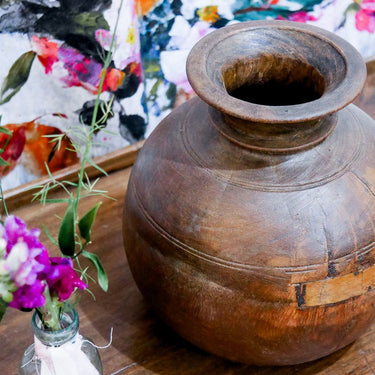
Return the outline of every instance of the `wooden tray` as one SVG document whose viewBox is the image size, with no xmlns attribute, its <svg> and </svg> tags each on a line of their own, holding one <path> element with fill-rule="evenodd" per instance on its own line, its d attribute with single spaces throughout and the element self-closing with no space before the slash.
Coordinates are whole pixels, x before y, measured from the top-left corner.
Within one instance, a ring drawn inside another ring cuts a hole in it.
<svg viewBox="0 0 375 375">
<path fill-rule="evenodd" d="M 140 141 L 129 146 L 109 153 L 103 156 L 95 158 L 94 162 L 105 171 L 108 173 L 129 167 L 133 164 L 144 142 L 145 141 Z M 9 211 L 31 202 L 33 195 L 35 191 L 31 189 L 33 186 L 47 184 L 50 180 L 49 176 L 45 176 L 34 180 L 26 184 L 21 185 L 15 188 L 5 191 L 4 195 Z M 78 163 L 54 173 L 54 176 L 57 181 L 76 181 L 80 168 L 80 164 Z M 87 175 L 91 178 L 101 175 L 100 171 L 91 165 L 87 165 L 86 170 Z M 0 208 L 1 213 L 2 208 Z"/>
<path fill-rule="evenodd" d="M 355 104 L 375 119 L 375 56 L 366 60 L 367 72 L 367 78 L 366 83 L 362 92 L 359 96 L 354 103 Z"/>
</svg>

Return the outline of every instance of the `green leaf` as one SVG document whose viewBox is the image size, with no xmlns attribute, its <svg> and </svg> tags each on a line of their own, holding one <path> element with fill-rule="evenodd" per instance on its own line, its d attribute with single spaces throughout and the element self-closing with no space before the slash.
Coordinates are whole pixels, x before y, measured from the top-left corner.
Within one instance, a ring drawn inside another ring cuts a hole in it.
<svg viewBox="0 0 375 375">
<path fill-rule="evenodd" d="M 0 167 L 9 165 L 9 163 L 1 157 L 0 158 Z"/>
<path fill-rule="evenodd" d="M 12 135 L 13 134 L 11 130 L 7 129 L 6 127 L 0 126 L 0 133 L 4 133 L 8 135 Z M 1 116 L 0 119 L 1 121 Z"/>
<path fill-rule="evenodd" d="M 45 232 L 50 241 L 57 246 L 59 246 L 57 241 L 53 238 L 49 231 L 47 227 L 44 224 L 42 225 Z"/>
<path fill-rule="evenodd" d="M 62 220 L 58 236 L 58 241 L 59 247 L 63 255 L 71 257 L 75 254 L 75 213 L 74 204 L 70 203 L 68 207 Z"/>
<path fill-rule="evenodd" d="M 75 34 L 83 35 L 88 37 L 92 37 L 95 33 L 96 30 L 101 29 L 109 30 L 110 29 L 108 24 L 102 13 L 98 11 L 94 11 L 90 12 L 81 12 L 77 14 L 72 17 L 72 22 L 70 25 L 70 33 Z"/>
<path fill-rule="evenodd" d="M 350 4 L 346 9 L 344 13 L 344 15 L 346 15 L 350 12 L 355 12 L 355 13 L 359 11 L 361 10 L 359 9 L 361 9 L 359 4 L 355 2 L 354 2 Z"/>
<path fill-rule="evenodd" d="M 83 250 L 81 255 L 90 260 L 97 270 L 98 282 L 103 291 L 107 292 L 108 288 L 108 278 L 103 266 L 98 256 L 95 254 Z"/>
<path fill-rule="evenodd" d="M 92 166 L 103 174 L 103 175 L 108 176 L 108 173 L 98 165 L 91 159 L 88 160 L 88 161 Z"/>
<path fill-rule="evenodd" d="M 82 218 L 79 222 L 78 225 L 82 238 L 84 238 L 86 242 L 90 242 L 91 240 L 91 229 L 96 217 L 97 212 L 101 204 L 101 202 L 99 202 L 99 203 L 90 209 Z"/>
<path fill-rule="evenodd" d="M 29 76 L 32 64 L 36 54 L 32 50 L 21 55 L 11 67 L 8 74 L 3 83 L 1 90 L 1 97 L 0 104 L 3 104 L 9 101 L 23 86 L 26 83 Z"/>
<path fill-rule="evenodd" d="M 1 297 L 0 299 L 0 321 L 2 320 L 3 316 L 4 316 L 7 309 L 8 305 Z"/>
<path fill-rule="evenodd" d="M 61 203 L 68 202 L 71 200 L 68 198 L 61 198 L 57 199 L 46 199 L 45 202 L 48 203 Z"/>
</svg>

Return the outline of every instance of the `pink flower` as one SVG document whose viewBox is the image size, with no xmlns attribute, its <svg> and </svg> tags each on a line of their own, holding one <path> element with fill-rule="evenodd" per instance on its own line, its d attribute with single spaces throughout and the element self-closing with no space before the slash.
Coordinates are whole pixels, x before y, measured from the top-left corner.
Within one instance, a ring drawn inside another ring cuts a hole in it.
<svg viewBox="0 0 375 375">
<path fill-rule="evenodd" d="M 59 301 L 64 301 L 69 298 L 76 288 L 83 289 L 87 288 L 87 284 L 82 281 L 76 273 L 73 268 L 72 260 L 70 258 L 50 257 L 50 267 L 46 277 L 47 284 L 48 284 L 51 295 L 55 293 L 59 297 Z"/>
<path fill-rule="evenodd" d="M 95 33 L 95 38 L 98 42 L 104 49 L 109 50 L 111 44 L 112 38 L 113 37 L 112 33 L 107 30 L 103 29 L 97 29 Z"/>
<path fill-rule="evenodd" d="M 9 305 L 10 307 L 18 309 L 31 309 L 39 307 L 44 305 L 45 301 L 44 292 L 45 286 L 41 281 L 36 280 L 32 285 L 25 285 L 17 289 L 13 294 L 13 298 Z"/>
<path fill-rule="evenodd" d="M 355 17 L 355 21 L 356 27 L 359 31 L 367 31 L 371 33 L 374 33 L 375 29 L 375 0 L 364 0 L 359 4 L 360 6 L 360 10 L 356 13 Z"/>
<path fill-rule="evenodd" d="M 366 12 L 362 10 L 361 10 L 356 13 L 355 17 L 356 27 L 359 31 L 367 31 L 371 33 L 375 32 L 375 19 L 374 14 L 370 15 Z"/>
<path fill-rule="evenodd" d="M 368 13 L 375 13 L 375 0 L 363 0 L 360 4 L 361 9 L 364 11 Z"/>
<path fill-rule="evenodd" d="M 37 55 L 39 60 L 45 68 L 45 73 L 51 73 L 53 64 L 59 60 L 57 56 L 58 52 L 58 44 L 50 41 L 46 37 L 40 38 L 34 34 L 31 39 L 31 42 L 33 50 Z"/>
<path fill-rule="evenodd" d="M 288 18 L 289 20 L 299 22 L 305 23 L 308 21 L 316 21 L 317 19 L 317 18 L 313 16 L 308 14 L 307 12 L 302 11 L 291 14 Z"/>
</svg>

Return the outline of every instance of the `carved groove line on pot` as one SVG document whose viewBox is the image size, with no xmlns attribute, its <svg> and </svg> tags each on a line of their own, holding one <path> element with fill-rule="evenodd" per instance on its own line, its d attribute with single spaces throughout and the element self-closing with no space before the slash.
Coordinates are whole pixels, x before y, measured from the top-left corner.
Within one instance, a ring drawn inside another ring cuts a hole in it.
<svg viewBox="0 0 375 375">
<path fill-rule="evenodd" d="M 310 141 L 310 142 L 299 145 L 286 148 L 278 148 L 262 147 L 250 144 L 244 141 L 244 135 L 235 130 L 230 128 L 224 121 L 217 120 L 215 121 L 209 112 L 209 120 L 211 125 L 221 134 L 232 142 L 242 147 L 247 148 L 256 152 L 267 154 L 290 154 L 299 152 L 307 150 L 317 145 L 322 142 L 334 131 L 337 121 L 337 117 L 333 125 L 323 134 L 319 137 Z M 327 116 L 334 116 L 334 114 L 330 114 L 332 115 Z M 323 121 L 328 119 L 326 117 Z"/>
<path fill-rule="evenodd" d="M 301 182 L 296 184 L 273 184 L 255 183 L 249 180 L 244 180 L 233 178 L 229 178 L 217 170 L 212 169 L 208 167 L 206 162 L 196 152 L 193 147 L 189 138 L 186 125 L 189 124 L 190 110 L 180 124 L 180 133 L 183 146 L 187 153 L 192 159 L 196 163 L 201 167 L 204 172 L 228 183 L 232 185 L 251 190 L 267 192 L 289 192 L 300 191 L 310 189 L 324 185 L 341 177 L 349 170 L 351 166 L 358 158 L 361 154 L 362 151 L 360 146 L 363 142 L 363 132 L 359 124 L 357 117 L 353 111 L 347 111 L 352 115 L 353 119 L 352 125 L 354 128 L 353 133 L 356 133 L 356 139 L 355 148 L 350 156 L 348 156 L 345 162 L 335 170 L 328 174 L 321 176 L 312 181 Z M 210 126 L 213 126 L 217 130 L 215 125 L 211 123 L 211 117 L 210 120 Z"/>
<path fill-rule="evenodd" d="M 353 171 L 350 172 L 355 176 L 355 178 L 359 180 L 360 182 L 371 195 L 375 197 L 375 193 L 374 191 L 364 179 L 359 176 Z"/>
<path fill-rule="evenodd" d="M 133 181 L 131 181 L 131 188 L 134 193 L 135 199 L 140 211 L 146 220 L 155 231 L 162 237 L 187 254 L 218 266 L 229 268 L 237 270 L 250 271 L 256 273 L 260 272 L 264 275 L 264 271 L 281 271 L 285 276 L 270 274 L 267 275 L 272 278 L 283 280 L 293 274 L 299 274 L 304 275 L 307 273 L 317 271 L 320 267 L 324 267 L 328 269 L 328 261 L 322 263 L 299 266 L 261 266 L 235 262 L 207 254 L 182 242 L 178 239 L 169 233 L 156 222 L 146 210 L 137 191 L 136 187 Z M 369 253 L 375 249 L 375 242 L 368 244 L 368 245 L 354 251 L 347 255 L 333 259 L 336 264 L 342 261 L 347 261 L 352 258 L 354 260 L 359 257 Z M 295 281 L 290 285 L 294 286 L 302 283 Z M 363 269 L 358 272 L 365 271 Z"/>
</svg>

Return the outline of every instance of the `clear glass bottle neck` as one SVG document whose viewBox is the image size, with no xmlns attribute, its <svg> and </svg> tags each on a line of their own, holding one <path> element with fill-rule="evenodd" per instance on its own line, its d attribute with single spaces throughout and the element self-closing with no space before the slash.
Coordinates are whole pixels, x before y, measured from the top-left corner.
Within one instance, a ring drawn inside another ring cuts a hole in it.
<svg viewBox="0 0 375 375">
<path fill-rule="evenodd" d="M 45 345 L 50 346 L 60 346 L 74 338 L 78 332 L 79 328 L 79 320 L 78 313 L 74 310 L 64 313 L 61 320 L 61 324 L 63 328 L 57 331 L 49 330 L 43 327 L 42 322 L 40 318 L 36 312 L 34 314 L 32 320 L 32 328 L 35 336 L 39 341 Z"/>
</svg>

